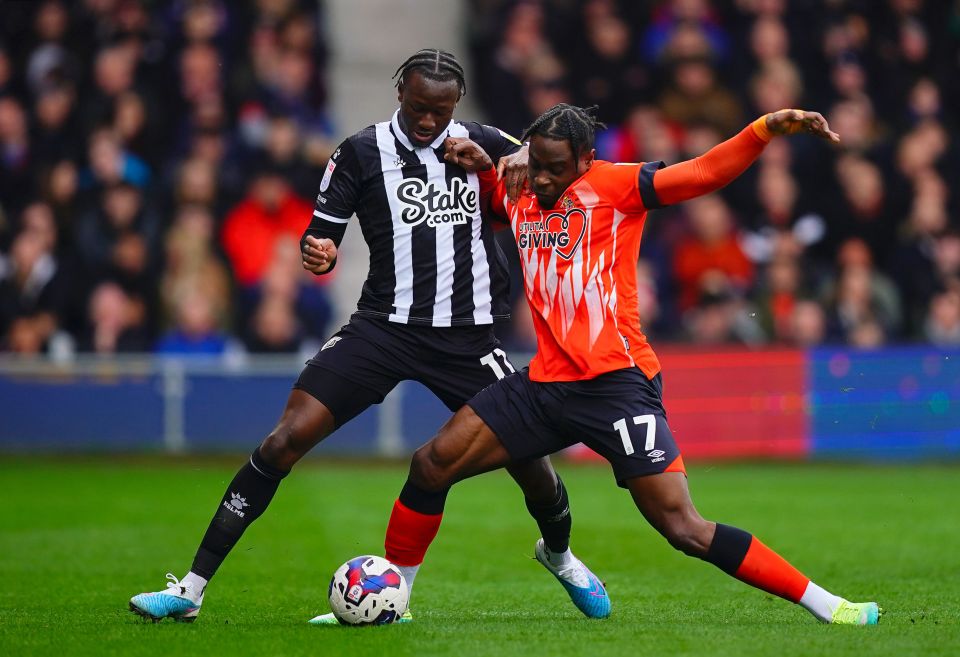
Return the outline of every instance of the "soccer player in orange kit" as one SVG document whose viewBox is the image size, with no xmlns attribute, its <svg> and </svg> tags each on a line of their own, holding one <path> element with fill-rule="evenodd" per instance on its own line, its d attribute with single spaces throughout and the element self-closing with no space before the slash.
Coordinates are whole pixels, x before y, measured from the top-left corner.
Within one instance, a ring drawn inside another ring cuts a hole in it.
<svg viewBox="0 0 960 657">
<path fill-rule="evenodd" d="M 400 565 L 420 564 L 439 524 L 447 491 L 457 481 L 524 459 L 550 454 L 581 441 L 609 460 L 618 484 L 628 490 L 641 513 L 676 549 L 711 563 L 744 582 L 802 606 L 822 622 L 867 626 L 878 623 L 881 611 L 876 602 L 854 603 L 824 590 L 747 531 L 702 519 L 691 500 L 683 461 L 666 420 L 658 359 L 642 332 L 637 309 L 636 264 L 647 211 L 710 193 L 731 182 L 758 157 L 773 136 L 806 132 L 838 143 L 839 139 L 819 113 L 791 109 L 765 115 L 700 157 L 667 167 L 661 162 L 625 164 L 595 160 L 594 135 L 598 124 L 591 110 L 560 104 L 540 116 L 523 135 L 529 141 L 528 190 L 515 203 L 508 200 L 502 182 L 493 190 L 489 208 L 509 222 L 518 246 L 526 293 L 537 335 L 537 352 L 528 367 L 494 383 L 473 397 L 414 456 L 407 481 L 394 507 L 386 537 L 386 558 Z M 493 187 L 492 161 L 479 146 L 468 140 L 448 140 L 446 159 L 482 174 Z M 534 553 L 544 565 L 562 562 L 539 542 Z"/>
</svg>

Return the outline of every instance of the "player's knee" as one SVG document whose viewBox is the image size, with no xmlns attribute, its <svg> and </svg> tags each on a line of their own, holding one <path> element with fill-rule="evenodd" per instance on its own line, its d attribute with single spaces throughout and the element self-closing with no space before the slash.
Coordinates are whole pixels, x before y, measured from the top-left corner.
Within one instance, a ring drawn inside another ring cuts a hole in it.
<svg viewBox="0 0 960 657">
<path fill-rule="evenodd" d="M 298 442 L 295 438 L 293 429 L 289 424 L 281 423 L 265 438 L 260 447 L 260 454 L 266 463 L 274 467 L 289 470 L 303 455 L 297 447 Z"/>
<path fill-rule="evenodd" d="M 508 471 L 521 488 L 526 498 L 536 504 L 545 505 L 552 504 L 557 499 L 558 487 L 558 479 L 549 459 L 545 458 L 516 464 L 508 467 Z"/>
<path fill-rule="evenodd" d="M 664 518 L 660 530 L 671 546 L 689 556 L 701 557 L 709 550 L 709 523 L 698 517 L 685 512 L 668 513 Z"/>
<path fill-rule="evenodd" d="M 452 469 L 435 447 L 432 441 L 416 450 L 411 463 L 410 478 L 417 486 L 429 491 L 440 491 L 450 487 L 452 483 Z"/>
</svg>

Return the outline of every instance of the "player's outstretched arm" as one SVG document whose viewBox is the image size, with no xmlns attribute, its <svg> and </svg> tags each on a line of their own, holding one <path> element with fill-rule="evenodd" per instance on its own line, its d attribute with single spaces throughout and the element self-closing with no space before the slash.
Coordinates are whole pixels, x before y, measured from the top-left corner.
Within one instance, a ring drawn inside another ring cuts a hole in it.
<svg viewBox="0 0 960 657">
<path fill-rule="evenodd" d="M 835 143 L 840 141 L 839 135 L 830 129 L 826 120 L 820 113 L 794 109 L 787 109 L 765 115 L 748 126 L 737 135 L 719 144 L 699 157 L 667 167 L 657 172 L 654 178 L 654 188 L 661 205 L 671 205 L 716 191 L 734 180 L 753 163 L 773 136 L 808 133 Z"/>
<path fill-rule="evenodd" d="M 840 136 L 830 129 L 826 120 L 820 113 L 816 112 L 794 109 L 787 109 L 765 115 L 758 120 L 763 120 L 764 124 L 771 135 L 790 135 L 805 132 L 835 143 L 840 143 Z"/>
</svg>

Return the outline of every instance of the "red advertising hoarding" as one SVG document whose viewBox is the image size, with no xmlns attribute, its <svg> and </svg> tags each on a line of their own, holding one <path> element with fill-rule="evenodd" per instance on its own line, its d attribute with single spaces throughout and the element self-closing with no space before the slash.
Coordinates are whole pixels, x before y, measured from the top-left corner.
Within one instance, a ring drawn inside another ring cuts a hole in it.
<svg viewBox="0 0 960 657">
<path fill-rule="evenodd" d="M 760 458 L 801 458 L 809 454 L 809 420 L 806 405 L 805 352 L 792 350 L 748 350 L 744 349 L 716 351 L 660 347 L 657 351 L 662 365 L 664 400 L 670 425 L 685 459 Z M 568 453 L 573 458 L 600 458 L 587 448 L 579 446 Z"/>
</svg>

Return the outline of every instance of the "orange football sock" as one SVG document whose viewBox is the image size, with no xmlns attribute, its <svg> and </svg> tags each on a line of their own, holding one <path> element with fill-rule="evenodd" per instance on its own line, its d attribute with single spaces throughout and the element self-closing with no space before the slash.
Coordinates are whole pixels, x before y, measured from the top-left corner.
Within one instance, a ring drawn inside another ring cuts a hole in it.
<svg viewBox="0 0 960 657">
<path fill-rule="evenodd" d="M 391 562 L 399 566 L 416 566 L 422 563 L 427 550 L 437 534 L 442 520 L 442 514 L 425 514 L 414 511 L 406 506 L 398 499 L 395 503 L 387 529 L 385 543 L 385 556 Z"/>
<path fill-rule="evenodd" d="M 810 580 L 783 558 L 753 536 L 751 543 L 741 564 L 734 574 L 736 578 L 746 583 L 795 603 L 799 602 Z"/>
<path fill-rule="evenodd" d="M 795 603 L 800 602 L 810 580 L 775 552 L 749 533 L 738 528 L 717 523 L 715 533 L 707 554 L 703 558 L 727 573 L 746 583 Z"/>
</svg>

